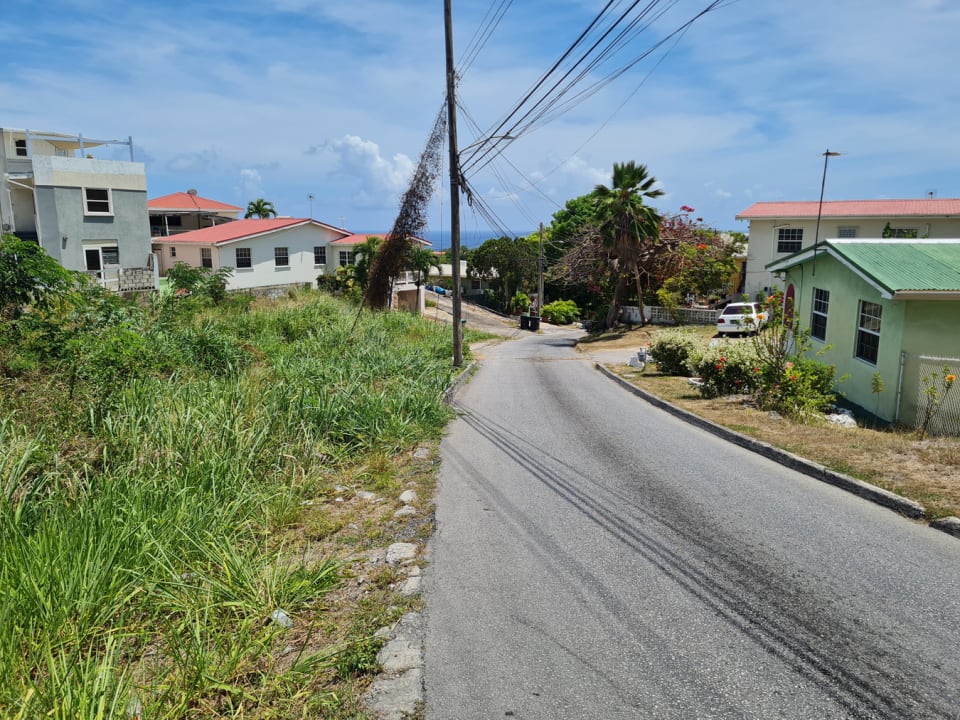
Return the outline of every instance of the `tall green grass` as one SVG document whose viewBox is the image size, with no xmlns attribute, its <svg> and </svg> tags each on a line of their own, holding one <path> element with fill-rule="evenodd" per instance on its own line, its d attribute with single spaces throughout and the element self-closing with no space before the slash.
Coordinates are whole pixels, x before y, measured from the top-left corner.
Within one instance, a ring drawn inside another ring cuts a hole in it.
<svg viewBox="0 0 960 720">
<path fill-rule="evenodd" d="M 282 546 L 277 539 L 298 514 L 301 498 L 345 466 L 401 450 L 438 435 L 448 416 L 440 396 L 450 377 L 450 345 L 445 333 L 420 319 L 402 314 L 364 314 L 356 324 L 353 309 L 325 296 L 306 294 L 294 300 L 233 315 L 209 310 L 160 323 L 144 318 L 138 347 L 155 348 L 162 362 L 145 355 L 141 373 L 82 388 L 70 398 L 36 376 L 0 387 L 0 532 L 0 716 L 78 718 L 256 716 L 260 707 L 282 716 L 315 690 L 318 668 L 338 668 L 337 648 L 309 652 L 302 626 L 294 635 L 271 616 L 280 609 L 297 623 L 342 579 L 337 562 Z M 34 404 L 54 406 L 57 412 L 31 413 Z M 293 661 L 280 656 L 288 642 L 294 642 Z"/>
</svg>

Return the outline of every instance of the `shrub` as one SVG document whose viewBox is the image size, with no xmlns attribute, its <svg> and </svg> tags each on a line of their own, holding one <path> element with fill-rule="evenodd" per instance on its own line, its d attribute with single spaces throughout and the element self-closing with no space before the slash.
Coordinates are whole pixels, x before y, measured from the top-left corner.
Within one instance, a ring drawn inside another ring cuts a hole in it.
<svg viewBox="0 0 960 720">
<path fill-rule="evenodd" d="M 575 302 L 571 300 L 558 300 L 544 306 L 542 312 L 544 319 L 548 322 L 553 324 L 564 325 L 569 324 L 575 321 L 579 315 L 579 310 Z"/>
<path fill-rule="evenodd" d="M 706 397 L 715 397 L 734 394 L 751 394 L 760 386 L 763 371 L 753 347 L 747 343 L 735 342 L 723 342 L 692 353 L 689 362 L 689 367 L 704 382 L 699 391 Z"/>
<path fill-rule="evenodd" d="M 698 346 L 696 337 L 690 330 L 677 329 L 662 333 L 651 347 L 651 352 L 660 373 L 670 375 L 686 375 L 689 371 L 687 363 L 690 354 L 696 350 Z"/>
<path fill-rule="evenodd" d="M 529 297 L 524 293 L 518 290 L 511 299 L 510 304 L 511 308 L 516 312 L 525 312 L 529 309 L 531 301 Z"/>
<path fill-rule="evenodd" d="M 785 414 L 801 418 L 825 411 L 836 399 L 833 389 L 835 373 L 834 366 L 815 360 L 803 357 L 796 357 L 792 360 L 787 361 L 781 373 L 769 372 L 764 374 L 761 385 L 756 394 L 757 403 L 760 408 L 776 410 Z"/>
</svg>

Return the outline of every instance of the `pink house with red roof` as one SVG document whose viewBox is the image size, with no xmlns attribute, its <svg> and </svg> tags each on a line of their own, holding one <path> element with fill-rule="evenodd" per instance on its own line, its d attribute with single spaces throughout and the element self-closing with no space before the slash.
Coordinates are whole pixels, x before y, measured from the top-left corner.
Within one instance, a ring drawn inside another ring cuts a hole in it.
<svg viewBox="0 0 960 720">
<path fill-rule="evenodd" d="M 148 207 L 150 218 L 151 237 L 165 237 L 234 221 L 238 218 L 241 207 L 224 203 L 199 196 L 196 190 L 191 189 L 185 192 L 179 192 L 148 200 Z"/>
<path fill-rule="evenodd" d="M 736 219 L 749 221 L 749 241 L 747 251 L 745 293 L 750 296 L 769 290 L 777 280 L 765 266 L 804 248 L 827 239 L 919 238 L 960 239 L 960 198 L 925 198 L 902 200 L 860 200 L 824 201 L 821 206 L 818 201 L 780 202 L 757 202 L 737 215 Z"/>
<path fill-rule="evenodd" d="M 153 247 L 160 260 L 160 270 L 162 275 L 180 261 L 195 267 L 206 267 L 215 271 L 224 267 L 234 268 L 228 283 L 227 290 L 243 290 L 290 286 L 316 286 L 317 276 L 335 273 L 338 264 L 330 245 L 335 241 L 351 235 L 348 231 L 312 219 L 296 218 L 271 218 L 267 219 L 241 219 L 196 230 L 153 239 Z"/>
</svg>

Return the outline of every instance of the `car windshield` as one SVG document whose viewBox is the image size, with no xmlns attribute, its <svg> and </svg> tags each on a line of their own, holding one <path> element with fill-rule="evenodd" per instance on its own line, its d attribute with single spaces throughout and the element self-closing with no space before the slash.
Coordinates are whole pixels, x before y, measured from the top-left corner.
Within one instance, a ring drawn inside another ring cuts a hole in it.
<svg viewBox="0 0 960 720">
<path fill-rule="evenodd" d="M 738 315 L 752 312 L 752 308 L 750 306 L 742 305 L 730 305 L 723 310 L 722 315 Z"/>
</svg>

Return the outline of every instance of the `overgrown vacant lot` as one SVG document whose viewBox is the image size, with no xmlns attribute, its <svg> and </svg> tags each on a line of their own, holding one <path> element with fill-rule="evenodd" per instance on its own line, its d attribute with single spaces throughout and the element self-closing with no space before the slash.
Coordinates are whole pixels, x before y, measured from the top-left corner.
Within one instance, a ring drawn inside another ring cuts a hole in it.
<svg viewBox="0 0 960 720">
<path fill-rule="evenodd" d="M 617 374 L 653 394 L 695 414 L 833 469 L 892 491 L 921 503 L 926 509 L 928 519 L 960 514 L 960 439 L 928 437 L 921 441 L 910 431 L 898 431 L 860 426 L 855 429 L 844 429 L 822 422 L 799 422 L 759 410 L 746 398 L 739 396 L 706 399 L 682 377 L 662 376 L 653 365 L 642 372 L 626 367 L 626 359 L 632 351 L 655 342 L 658 335 L 668 329 L 662 326 L 647 326 L 587 337 L 580 343 L 580 350 L 586 352 L 623 349 L 623 360 L 607 364 Z M 712 327 L 692 328 L 705 344 L 715 335 Z"/>
<path fill-rule="evenodd" d="M 365 313 L 330 297 L 308 292 L 275 302 L 227 299 L 222 306 L 170 297 L 139 307 L 87 290 L 3 324 L 0 355 L 0 716 L 19 718 L 366 718 L 358 698 L 370 680 L 380 642 L 373 633 L 419 603 L 392 590 L 400 572 L 387 564 L 366 562 L 373 551 L 399 539 L 423 539 L 432 527 L 427 503 L 413 519 L 394 519 L 398 495 L 413 486 L 425 500 L 432 496 L 433 451 L 449 413 L 441 398 L 451 375 L 451 344 L 445 329 L 402 313 Z"/>
</svg>

